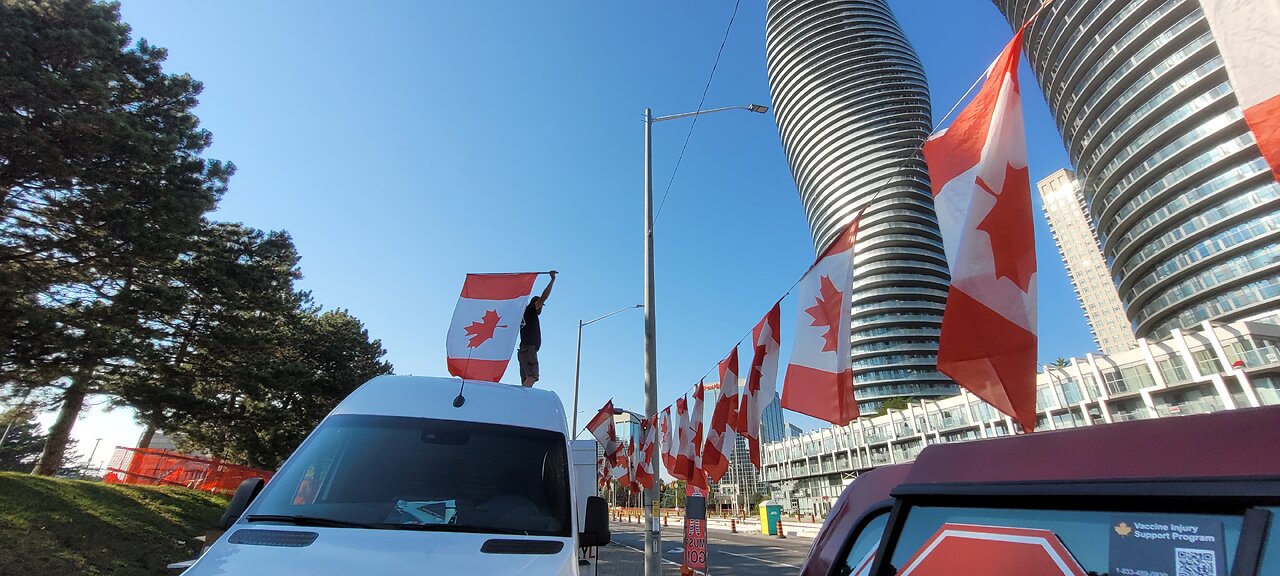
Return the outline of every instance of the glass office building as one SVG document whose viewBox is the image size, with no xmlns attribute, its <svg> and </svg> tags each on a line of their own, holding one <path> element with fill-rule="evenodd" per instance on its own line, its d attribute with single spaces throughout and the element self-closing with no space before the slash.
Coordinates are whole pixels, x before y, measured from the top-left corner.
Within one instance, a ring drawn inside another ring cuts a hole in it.
<svg viewBox="0 0 1280 576">
<path fill-rule="evenodd" d="M 1207 320 L 1226 322 L 1276 308 L 1280 294 L 1280 190 L 1243 119 L 1212 34 L 1197 0 L 1056 0 L 1027 31 L 1024 47 L 1065 142 L 1112 276 L 1136 336 L 1160 338 Z M 994 0 L 1015 28 L 1042 3 L 1038 0 Z"/>
<path fill-rule="evenodd" d="M 933 206 L 927 170 L 916 151 L 931 130 L 930 104 L 924 72 L 914 51 L 884 0 L 769 0 L 766 18 L 766 47 L 769 79 L 780 136 L 818 252 L 826 247 L 861 208 L 866 208 L 859 232 L 852 300 L 851 337 L 856 396 L 864 413 L 877 410 L 884 399 L 901 396 L 919 398 L 951 396 L 959 390 L 935 368 L 938 337 L 950 279 Z"/>
</svg>

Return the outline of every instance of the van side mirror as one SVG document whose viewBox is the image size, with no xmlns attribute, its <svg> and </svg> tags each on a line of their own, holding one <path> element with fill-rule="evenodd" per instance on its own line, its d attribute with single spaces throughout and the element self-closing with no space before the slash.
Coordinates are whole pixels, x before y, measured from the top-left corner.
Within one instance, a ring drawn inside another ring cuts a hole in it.
<svg viewBox="0 0 1280 576">
<path fill-rule="evenodd" d="M 222 530 L 228 530 L 238 520 L 265 485 L 265 481 L 261 478 L 251 478 L 243 480 L 234 493 L 228 505 L 227 509 L 220 518 L 219 525 Z"/>
<path fill-rule="evenodd" d="M 578 547 L 605 546 L 611 542 L 607 504 L 603 498 L 598 496 L 589 496 L 586 501 L 584 528 L 579 535 L 578 542 Z"/>
</svg>

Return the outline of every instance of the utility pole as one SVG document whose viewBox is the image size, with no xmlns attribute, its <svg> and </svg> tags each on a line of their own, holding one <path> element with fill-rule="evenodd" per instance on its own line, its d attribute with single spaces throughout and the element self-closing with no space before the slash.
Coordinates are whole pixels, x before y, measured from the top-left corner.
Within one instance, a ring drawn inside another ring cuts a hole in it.
<svg viewBox="0 0 1280 576">
<path fill-rule="evenodd" d="M 645 407 L 645 419 L 653 418 L 657 413 L 656 324 L 654 268 L 652 157 L 652 125 L 657 122 L 693 117 L 704 114 L 732 110 L 745 110 L 760 114 L 769 111 L 766 106 L 753 104 L 717 108 L 657 117 L 653 117 L 651 109 L 645 108 L 644 115 L 644 301 L 645 325 L 644 360 L 645 370 L 644 385 Z M 653 483 L 644 489 L 642 504 L 645 522 L 644 530 L 645 576 L 661 576 L 662 570 L 660 523 L 652 505 L 660 498 L 657 490 L 660 465 L 659 453 L 654 449 L 649 463 L 655 472 Z"/>
</svg>

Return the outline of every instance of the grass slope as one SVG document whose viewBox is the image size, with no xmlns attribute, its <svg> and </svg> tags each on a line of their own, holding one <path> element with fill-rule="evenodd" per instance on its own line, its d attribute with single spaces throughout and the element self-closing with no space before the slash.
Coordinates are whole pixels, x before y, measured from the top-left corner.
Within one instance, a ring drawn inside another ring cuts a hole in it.
<svg viewBox="0 0 1280 576">
<path fill-rule="evenodd" d="M 167 564 L 193 557 L 197 548 L 189 541 L 215 525 L 227 502 L 220 496 L 181 488 L 110 485 L 94 482 L 54 479 L 18 473 L 0 473 L 0 575 L 41 576 L 80 574 L 91 575 L 158 576 L 177 573 L 164 568 Z"/>
</svg>

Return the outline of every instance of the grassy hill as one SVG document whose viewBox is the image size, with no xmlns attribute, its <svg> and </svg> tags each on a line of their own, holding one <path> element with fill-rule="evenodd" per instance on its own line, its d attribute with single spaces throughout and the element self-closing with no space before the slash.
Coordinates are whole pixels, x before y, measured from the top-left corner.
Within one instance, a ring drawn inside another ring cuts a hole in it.
<svg viewBox="0 0 1280 576">
<path fill-rule="evenodd" d="M 192 558 L 197 548 L 189 541 L 215 525 L 227 502 L 220 496 L 181 488 L 110 485 L 93 482 L 45 478 L 17 473 L 0 473 L 0 568 L 0 575 L 43 576 L 79 574 L 92 575 L 157 576 L 177 574 L 165 568 L 166 564 Z"/>
</svg>

